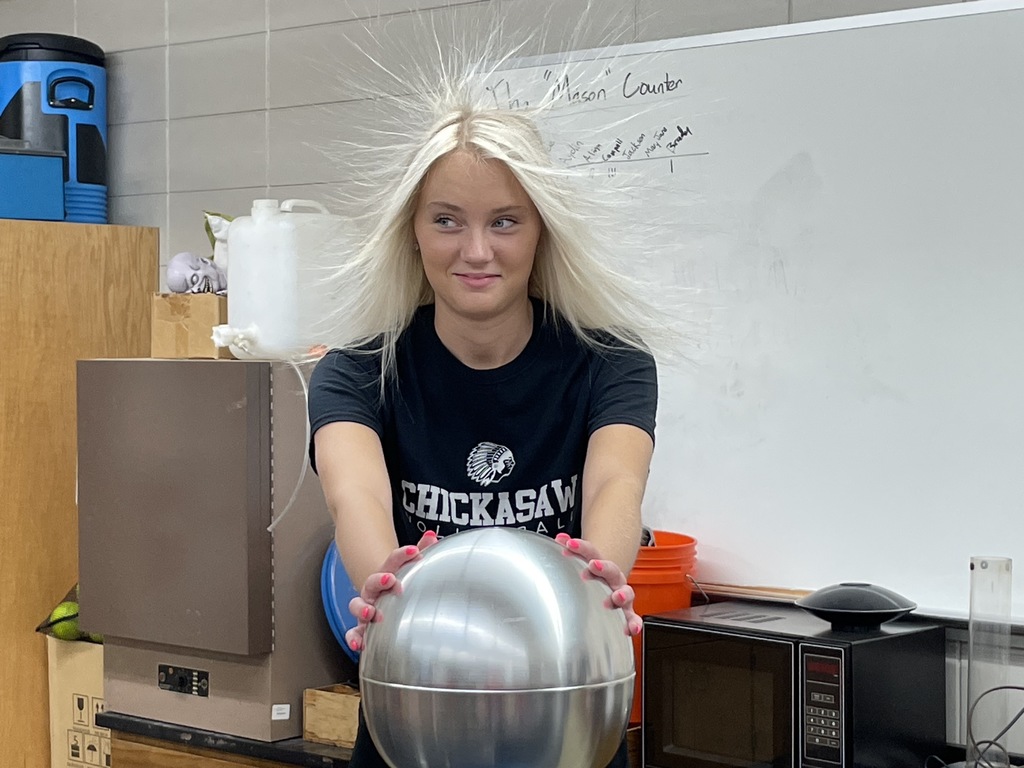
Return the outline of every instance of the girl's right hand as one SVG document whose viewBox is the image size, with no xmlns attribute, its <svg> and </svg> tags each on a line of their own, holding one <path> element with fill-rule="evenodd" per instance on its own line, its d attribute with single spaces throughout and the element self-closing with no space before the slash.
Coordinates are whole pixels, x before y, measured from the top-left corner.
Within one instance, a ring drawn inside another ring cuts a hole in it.
<svg viewBox="0 0 1024 768">
<path fill-rule="evenodd" d="M 361 651 L 364 646 L 364 636 L 369 623 L 380 619 L 376 609 L 376 604 L 381 595 L 393 591 L 400 591 L 401 586 L 395 574 L 404 565 L 419 558 L 422 552 L 438 541 L 436 533 L 428 530 L 416 545 L 400 547 L 392 552 L 386 559 L 379 570 L 367 578 L 359 595 L 350 601 L 349 610 L 357 620 L 356 626 L 348 630 L 345 635 L 345 640 L 352 651 Z"/>
</svg>

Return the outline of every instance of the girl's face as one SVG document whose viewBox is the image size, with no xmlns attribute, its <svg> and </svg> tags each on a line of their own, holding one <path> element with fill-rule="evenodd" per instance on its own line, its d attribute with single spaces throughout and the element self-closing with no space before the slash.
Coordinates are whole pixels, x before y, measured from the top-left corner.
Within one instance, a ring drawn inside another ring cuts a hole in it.
<svg viewBox="0 0 1024 768">
<path fill-rule="evenodd" d="M 529 311 L 528 287 L 542 226 L 538 211 L 525 191 L 505 164 L 494 159 L 481 159 L 469 152 L 456 151 L 439 159 L 426 176 L 417 203 L 413 224 L 426 277 L 434 291 L 438 317 L 453 316 L 469 320 L 491 320 Z"/>
</svg>

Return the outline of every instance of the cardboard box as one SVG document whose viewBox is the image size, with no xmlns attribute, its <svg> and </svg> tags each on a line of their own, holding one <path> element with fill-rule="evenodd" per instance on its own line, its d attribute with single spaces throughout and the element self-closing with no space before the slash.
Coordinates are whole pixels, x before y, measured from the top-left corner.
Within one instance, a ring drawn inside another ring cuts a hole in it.
<svg viewBox="0 0 1024 768">
<path fill-rule="evenodd" d="M 103 692 L 103 645 L 86 641 L 69 641 L 47 636 L 51 768 L 85 768 L 91 766 L 110 767 L 111 742 L 109 730 L 96 725 L 95 718 L 105 707 Z"/>
<path fill-rule="evenodd" d="M 152 308 L 151 357 L 181 359 L 198 358 L 227 359 L 234 358 L 228 349 L 216 347 L 211 338 L 213 326 L 227 324 L 227 297 L 211 293 L 187 294 L 154 294 Z"/>
<path fill-rule="evenodd" d="M 342 685 L 335 685 L 323 688 L 305 689 L 303 697 L 303 738 L 310 741 L 344 747 L 353 747 L 358 725 L 359 692 L 350 686 Z"/>
</svg>

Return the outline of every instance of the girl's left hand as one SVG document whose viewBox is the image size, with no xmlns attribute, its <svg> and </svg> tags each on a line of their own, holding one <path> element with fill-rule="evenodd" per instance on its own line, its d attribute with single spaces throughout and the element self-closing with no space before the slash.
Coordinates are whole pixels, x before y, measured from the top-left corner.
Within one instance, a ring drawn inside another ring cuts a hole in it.
<svg viewBox="0 0 1024 768">
<path fill-rule="evenodd" d="M 635 594 L 633 588 L 626 582 L 626 576 L 614 562 L 601 559 L 596 547 L 585 539 L 575 539 L 564 533 L 559 533 L 554 539 L 565 548 L 565 553 L 581 557 L 587 561 L 587 568 L 583 573 L 583 579 L 598 579 L 603 581 L 611 588 L 612 594 L 604 600 L 605 607 L 612 609 L 621 609 L 626 617 L 626 635 L 637 636 L 642 630 L 643 622 L 633 609 Z"/>
</svg>

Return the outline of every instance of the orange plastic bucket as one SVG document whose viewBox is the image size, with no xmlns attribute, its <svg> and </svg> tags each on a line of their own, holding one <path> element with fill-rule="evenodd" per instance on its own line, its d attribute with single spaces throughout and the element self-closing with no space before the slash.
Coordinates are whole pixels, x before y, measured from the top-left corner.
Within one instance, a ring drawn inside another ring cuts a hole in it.
<svg viewBox="0 0 1024 768">
<path fill-rule="evenodd" d="M 690 577 L 696 570 L 696 539 L 687 535 L 665 531 L 655 530 L 654 535 L 655 546 L 640 547 L 636 561 L 627 579 L 635 593 L 634 610 L 641 616 L 690 607 L 691 599 Z M 642 663 L 642 635 L 633 638 L 636 678 L 633 704 L 630 716 L 630 725 L 641 724 Z"/>
</svg>

